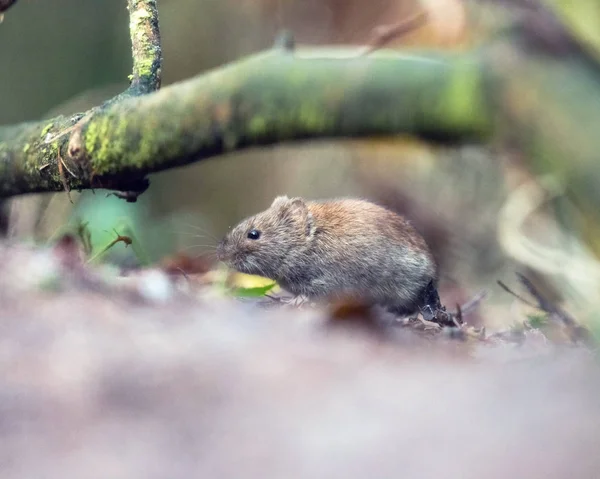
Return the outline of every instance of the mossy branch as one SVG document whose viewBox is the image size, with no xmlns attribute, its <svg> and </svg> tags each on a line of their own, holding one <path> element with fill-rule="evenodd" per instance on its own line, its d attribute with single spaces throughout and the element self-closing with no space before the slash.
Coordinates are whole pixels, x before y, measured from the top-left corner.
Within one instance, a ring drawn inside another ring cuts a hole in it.
<svg viewBox="0 0 600 479">
<path fill-rule="evenodd" d="M 463 141 L 468 138 L 484 138 L 491 130 L 490 113 L 485 97 L 482 63 L 473 55 L 433 53 L 411 55 L 388 52 L 376 52 L 369 56 L 355 56 L 355 50 L 302 50 L 294 53 L 273 49 L 144 96 L 121 96 L 90 113 L 72 118 L 58 117 L 51 120 L 0 129 L 0 197 L 32 192 L 59 191 L 64 187 L 56 165 L 64 158 L 69 188 L 110 188 L 120 190 L 143 188 L 145 175 L 247 147 L 308 138 L 343 137 L 405 133 Z M 76 133 L 62 134 L 89 114 L 89 118 Z"/>
<path fill-rule="evenodd" d="M 131 201 L 149 185 L 145 175 L 247 147 L 300 139 L 405 133 L 464 141 L 467 137 L 482 138 L 490 131 L 490 111 L 485 100 L 482 64 L 477 56 L 435 54 L 407 55 L 377 52 L 367 57 L 352 50 L 329 51 L 321 49 L 293 52 L 288 49 L 274 49 L 159 91 L 162 60 L 156 0 L 128 0 L 133 64 L 130 88 L 104 104 L 78 115 L 0 128 L 0 198 L 27 193 L 94 188 L 104 188 L 127 192 L 124 197 Z"/>
<path fill-rule="evenodd" d="M 162 56 L 161 49 L 157 7 L 156 0 L 128 0 L 128 6 L 130 21 L 130 34 L 132 46 L 133 70 L 132 68 L 131 82 L 129 90 L 137 94 L 147 93 L 160 89 Z"/>
<path fill-rule="evenodd" d="M 157 5 L 155 0 L 126 0 L 130 20 L 129 27 L 132 46 L 133 67 L 129 87 L 125 91 L 98 107 L 93 108 L 87 112 L 69 117 L 59 117 L 40 123 L 30 123 L 0 128 L 0 198 L 30 192 L 42 192 L 66 189 L 91 187 L 94 173 L 85 150 L 83 130 L 95 124 L 96 119 L 105 111 L 127 99 L 150 93 L 160 88 L 162 59 Z M 144 191 L 148 184 L 142 177 L 106 180 L 107 186 L 122 190 Z M 0 0 L 0 11 L 9 7 L 14 1 Z"/>
</svg>

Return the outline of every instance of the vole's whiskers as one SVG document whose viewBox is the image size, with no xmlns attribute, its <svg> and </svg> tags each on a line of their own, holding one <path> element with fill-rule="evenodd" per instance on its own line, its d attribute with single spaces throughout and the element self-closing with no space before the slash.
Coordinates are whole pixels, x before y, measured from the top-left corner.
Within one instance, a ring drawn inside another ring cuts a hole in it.
<svg viewBox="0 0 600 479">
<path fill-rule="evenodd" d="M 216 241 L 215 238 L 210 235 L 206 234 L 201 234 L 194 232 L 179 232 L 176 234 L 184 236 L 191 236 L 200 238 L 204 238 Z"/>
<path fill-rule="evenodd" d="M 183 243 L 189 243 L 182 238 L 193 238 L 194 243 L 178 249 L 180 253 L 185 253 L 191 250 L 198 249 L 204 250 L 199 254 L 205 254 L 209 252 L 215 254 L 219 241 L 215 236 L 208 232 L 206 228 L 182 221 L 178 221 L 179 225 L 194 231 L 190 231 L 180 230 L 175 232 L 182 240 Z"/>
<path fill-rule="evenodd" d="M 179 252 L 184 252 L 194 248 L 207 248 L 211 251 L 216 251 L 216 246 L 211 244 L 193 244 L 179 249 Z"/>
<path fill-rule="evenodd" d="M 184 222 L 180 222 L 181 226 L 184 226 L 191 229 L 196 230 L 195 232 L 185 231 L 177 231 L 178 234 L 185 235 L 196 235 L 200 237 L 205 237 L 215 242 L 215 244 L 219 242 L 219 239 L 209 232 L 206 228 L 188 223 Z"/>
</svg>

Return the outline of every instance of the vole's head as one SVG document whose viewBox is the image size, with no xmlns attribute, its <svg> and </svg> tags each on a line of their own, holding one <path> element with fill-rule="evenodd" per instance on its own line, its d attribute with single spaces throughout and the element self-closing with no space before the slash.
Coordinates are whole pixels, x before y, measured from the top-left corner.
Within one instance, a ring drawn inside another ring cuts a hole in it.
<svg viewBox="0 0 600 479">
<path fill-rule="evenodd" d="M 270 208 L 254 216 L 247 218 L 231 230 L 219 244 L 217 250 L 217 258 L 231 267 L 243 273 L 254 274 L 277 279 L 277 274 L 284 260 L 295 253 L 299 253 L 314 233 L 313 229 L 313 219 L 303 198 L 276 197 Z"/>
</svg>

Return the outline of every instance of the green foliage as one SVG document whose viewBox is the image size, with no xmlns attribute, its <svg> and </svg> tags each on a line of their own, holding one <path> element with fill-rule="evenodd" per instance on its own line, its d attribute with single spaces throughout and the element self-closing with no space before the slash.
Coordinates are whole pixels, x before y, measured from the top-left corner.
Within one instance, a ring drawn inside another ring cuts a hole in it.
<svg viewBox="0 0 600 479">
<path fill-rule="evenodd" d="M 91 233 L 91 244 L 95 255 L 104 249 L 114 241 L 118 235 L 125 236 L 131 238 L 131 244 L 127 248 L 118 244 L 106 250 L 106 257 L 102 260 L 120 264 L 135 264 L 143 266 L 148 266 L 173 250 L 171 226 L 162 221 L 151 216 L 151 197 L 144 195 L 135 203 L 128 203 L 113 196 L 108 196 L 99 190 L 94 194 L 90 192 L 85 192 L 72 213 L 71 222 L 76 223 L 83 221 L 88 223 L 88 227 Z"/>
<path fill-rule="evenodd" d="M 272 283 L 264 286 L 246 288 L 240 287 L 234 288 L 230 290 L 231 294 L 237 297 L 260 297 L 264 296 L 275 287 L 276 283 Z"/>
<path fill-rule="evenodd" d="M 92 240 L 92 233 L 88 221 L 83 221 L 76 217 L 72 222 L 61 227 L 50 238 L 49 242 L 53 242 L 66 235 L 72 235 L 77 238 L 84 252 L 88 262 L 95 262 L 104 257 L 106 253 L 112 249 L 117 243 L 124 243 L 127 248 L 130 244 L 132 251 L 139 263 L 143 266 L 149 265 L 150 261 L 134 231 L 134 229 L 126 219 L 121 219 L 116 226 L 111 232 L 105 231 L 109 236 L 101 244 Z"/>
<path fill-rule="evenodd" d="M 548 318 L 547 314 L 543 313 L 537 314 L 531 314 L 527 315 L 527 325 L 532 329 L 543 329 L 548 323 Z"/>
</svg>

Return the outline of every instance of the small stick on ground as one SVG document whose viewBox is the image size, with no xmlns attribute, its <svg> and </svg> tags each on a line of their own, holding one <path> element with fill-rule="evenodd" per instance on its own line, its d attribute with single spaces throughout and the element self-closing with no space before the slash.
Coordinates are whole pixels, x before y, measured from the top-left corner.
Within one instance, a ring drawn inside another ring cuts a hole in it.
<svg viewBox="0 0 600 479">
<path fill-rule="evenodd" d="M 488 297 L 488 291 L 482 290 L 466 303 L 461 306 L 457 306 L 457 316 L 459 311 L 461 320 L 465 316 L 469 314 L 478 307 L 481 302 Z"/>
<path fill-rule="evenodd" d="M 538 308 L 547 313 L 551 319 L 561 321 L 569 333 L 572 341 L 588 341 L 590 338 L 590 334 L 588 330 L 577 322 L 577 321 L 566 312 L 546 298 L 540 293 L 530 280 L 521 274 L 517 273 L 517 276 L 519 280 L 531 295 L 535 298 L 538 303 Z"/>
<path fill-rule="evenodd" d="M 537 309 L 541 309 L 539 305 L 536 305 L 522 297 L 512 290 L 504 283 L 500 280 L 497 280 L 497 284 L 504 290 L 511 295 L 523 303 L 529 306 Z"/>
<path fill-rule="evenodd" d="M 456 318 L 455 322 L 457 323 L 457 326 L 461 324 L 463 324 L 463 315 L 461 306 L 457 302 L 456 307 Z"/>
<path fill-rule="evenodd" d="M 442 324 L 441 326 L 438 322 L 430 321 L 425 319 L 421 316 L 420 315 L 417 319 L 425 328 L 427 330 L 441 330 L 442 328 Z"/>
</svg>

